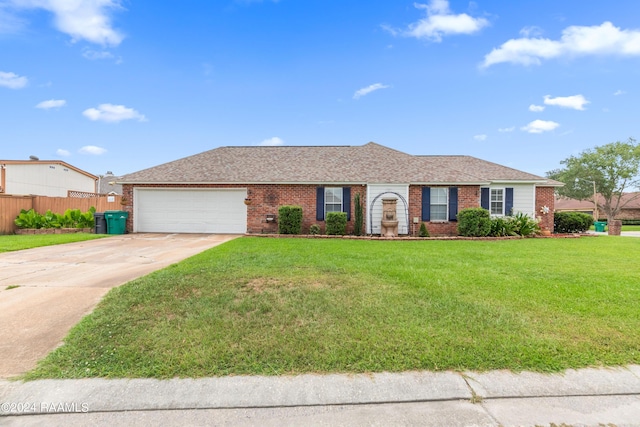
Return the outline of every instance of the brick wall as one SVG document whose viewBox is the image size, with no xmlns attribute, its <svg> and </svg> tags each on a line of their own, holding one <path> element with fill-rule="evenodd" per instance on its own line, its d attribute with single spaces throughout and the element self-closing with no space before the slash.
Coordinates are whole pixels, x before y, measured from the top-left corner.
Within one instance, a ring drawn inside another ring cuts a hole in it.
<svg viewBox="0 0 640 427">
<path fill-rule="evenodd" d="M 544 230 L 546 229 L 553 233 L 555 199 L 553 187 L 536 187 L 535 200 L 535 212 L 540 221 L 539 226 Z M 545 205 L 549 208 L 549 214 L 542 214 L 542 209 Z"/>
<path fill-rule="evenodd" d="M 247 207 L 247 232 L 255 234 L 270 233 L 277 233 L 278 227 L 276 222 L 267 221 L 267 215 L 278 215 L 278 207 L 284 205 L 298 205 L 302 207 L 303 213 L 302 233 L 307 234 L 312 224 L 318 224 L 324 234 L 325 222 L 316 220 L 316 185 L 265 184 L 257 185 L 221 185 L 199 184 L 197 185 L 136 185 L 137 188 L 151 187 L 156 188 L 247 188 L 247 198 L 251 200 Z M 360 194 L 364 214 L 366 220 L 366 187 L 361 185 L 351 185 L 351 210 L 350 219 L 347 223 L 347 233 L 353 233 L 355 214 L 355 207 L 353 200 L 356 194 Z M 127 229 L 130 233 L 133 228 L 133 185 L 123 185 L 123 194 L 130 202 L 122 208 L 130 213 L 127 222 Z M 331 187 L 339 187 L 348 185 L 332 184 Z"/>
<path fill-rule="evenodd" d="M 419 220 L 418 224 L 412 224 L 411 235 L 418 235 L 420 224 L 422 221 L 422 186 L 412 185 L 409 189 L 409 214 L 411 223 L 416 216 Z M 480 207 L 480 186 L 458 186 L 458 211 L 467 208 L 476 207 Z M 453 221 L 451 222 L 426 222 L 425 225 L 431 236 L 453 236 L 457 235 L 457 222 Z"/>
<path fill-rule="evenodd" d="M 267 222 L 267 215 L 277 215 L 279 205 L 302 205 L 303 213 L 302 233 L 306 234 L 312 224 L 318 224 L 324 234 L 325 228 L 325 221 L 316 221 L 316 185 L 271 184 L 253 185 L 221 185 L 199 184 L 197 185 L 140 185 L 136 187 L 193 188 L 247 188 L 248 197 L 251 201 L 247 208 L 247 232 L 252 234 L 277 233 L 277 222 Z M 553 231 L 554 187 L 536 187 L 536 211 L 541 218 L 541 226 Z M 411 235 L 417 235 L 422 221 L 422 186 L 413 185 L 409 187 L 409 231 Z M 480 186 L 458 186 L 458 210 L 480 206 Z M 351 185 L 351 196 L 352 200 L 350 220 L 347 224 L 347 234 L 353 233 L 355 215 L 355 207 L 353 201 L 356 194 L 360 194 L 364 215 L 366 223 L 367 217 L 366 185 Z M 429 222 L 425 224 L 431 236 L 457 236 L 457 222 L 451 222 Z M 121 207 L 128 212 L 127 229 L 130 233 L 133 229 L 133 185 L 123 185 L 123 197 L 130 201 Z M 541 209 L 544 205 L 550 208 L 550 212 L 546 215 L 541 215 Z M 332 187 L 347 186 L 332 183 Z M 413 223 L 413 218 L 418 218 L 418 223 Z"/>
</svg>

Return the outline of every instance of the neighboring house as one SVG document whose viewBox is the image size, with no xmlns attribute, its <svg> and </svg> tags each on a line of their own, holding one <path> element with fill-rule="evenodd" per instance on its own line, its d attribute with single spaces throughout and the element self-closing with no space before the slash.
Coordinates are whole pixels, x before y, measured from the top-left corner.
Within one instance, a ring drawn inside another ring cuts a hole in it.
<svg viewBox="0 0 640 427">
<path fill-rule="evenodd" d="M 615 219 L 622 220 L 640 220 L 640 192 L 631 192 L 629 193 L 624 193 L 621 198 L 620 203 L 622 207 Z M 582 212 L 593 216 L 594 210 L 594 204 L 592 200 L 580 200 L 563 197 L 557 197 L 555 203 L 556 212 Z M 598 209 L 599 217 L 606 220 L 606 216 L 603 212 L 601 208 Z M 604 198 L 600 195 L 598 195 L 599 200 L 598 204 L 601 206 L 604 204 Z M 615 200 L 612 202 L 615 204 Z"/>
<path fill-rule="evenodd" d="M 364 210 L 366 234 L 379 234 L 382 215 L 382 198 L 396 197 L 400 234 L 416 235 L 421 222 L 425 222 L 431 235 L 456 235 L 456 216 L 461 209 L 482 206 L 496 216 L 522 212 L 533 217 L 541 216 L 541 225 L 551 230 L 553 226 L 554 188 L 562 183 L 468 156 L 414 156 L 372 142 L 361 146 L 282 146 L 222 147 L 124 176 L 120 181 L 129 214 L 127 229 L 131 232 L 240 233 L 277 233 L 277 216 L 279 205 L 301 205 L 303 210 L 303 234 L 314 223 L 324 229 L 326 212 L 345 211 L 348 217 L 348 232 L 352 232 L 354 220 L 354 196 L 359 193 Z M 549 208 L 549 214 L 542 214 L 544 205 Z"/>
<path fill-rule="evenodd" d="M 15 195 L 36 195 L 54 197 L 67 197 L 70 191 L 84 193 L 96 193 L 96 182 L 98 177 L 64 162 L 57 160 L 0 160 L 0 193 Z"/>
<path fill-rule="evenodd" d="M 105 175 L 98 175 L 98 193 L 104 195 L 122 195 L 122 185 L 116 182 L 122 178 L 122 176 L 115 176 L 112 171 L 107 171 Z"/>
</svg>

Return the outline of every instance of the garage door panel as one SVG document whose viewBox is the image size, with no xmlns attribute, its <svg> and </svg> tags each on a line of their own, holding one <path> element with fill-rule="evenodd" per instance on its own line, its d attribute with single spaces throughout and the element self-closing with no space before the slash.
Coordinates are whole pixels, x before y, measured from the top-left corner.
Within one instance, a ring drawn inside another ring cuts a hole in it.
<svg viewBox="0 0 640 427">
<path fill-rule="evenodd" d="M 193 190 L 161 189 L 136 189 L 135 204 L 134 227 L 136 232 L 217 233 L 246 233 L 247 208 L 243 201 L 246 196 L 246 189 L 225 190 L 221 189 Z"/>
</svg>

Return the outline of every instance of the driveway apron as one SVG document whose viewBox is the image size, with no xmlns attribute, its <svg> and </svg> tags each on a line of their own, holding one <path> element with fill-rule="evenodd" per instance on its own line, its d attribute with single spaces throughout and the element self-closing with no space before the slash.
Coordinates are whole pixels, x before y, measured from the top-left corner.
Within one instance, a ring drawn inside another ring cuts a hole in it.
<svg viewBox="0 0 640 427">
<path fill-rule="evenodd" d="M 0 255 L 0 378 L 7 378 L 21 374 L 35 367 L 37 361 L 61 344 L 68 332 L 82 317 L 91 312 L 104 295 L 112 288 L 177 262 L 240 236 L 233 235 L 186 234 L 126 234 L 88 241 L 4 253 Z"/>
</svg>

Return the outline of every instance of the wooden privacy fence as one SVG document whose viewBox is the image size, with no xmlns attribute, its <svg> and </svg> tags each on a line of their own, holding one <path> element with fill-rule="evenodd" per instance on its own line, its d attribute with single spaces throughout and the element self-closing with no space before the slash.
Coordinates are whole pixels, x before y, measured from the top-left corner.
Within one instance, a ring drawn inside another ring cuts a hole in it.
<svg viewBox="0 0 640 427">
<path fill-rule="evenodd" d="M 83 212 L 88 211 L 92 206 L 95 207 L 97 212 L 103 212 L 107 210 L 122 210 L 121 202 L 121 196 L 117 195 L 113 196 L 103 196 L 76 198 L 72 197 L 21 196 L 6 195 L 0 195 L 0 234 L 13 234 L 17 228 L 14 223 L 15 218 L 17 217 L 22 209 L 28 210 L 33 208 L 37 213 L 44 214 L 48 209 L 55 213 L 62 214 L 68 209 L 78 209 Z"/>
</svg>

